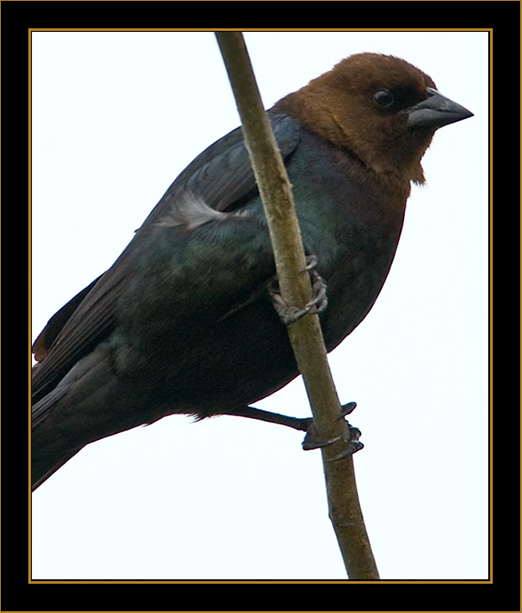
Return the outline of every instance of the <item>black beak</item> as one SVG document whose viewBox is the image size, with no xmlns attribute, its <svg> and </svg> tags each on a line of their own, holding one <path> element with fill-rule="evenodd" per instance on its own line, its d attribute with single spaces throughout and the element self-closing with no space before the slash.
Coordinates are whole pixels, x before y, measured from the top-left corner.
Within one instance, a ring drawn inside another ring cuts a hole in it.
<svg viewBox="0 0 522 613">
<path fill-rule="evenodd" d="M 408 116 L 407 127 L 412 129 L 421 128 L 435 130 L 444 126 L 473 116 L 473 113 L 457 103 L 444 96 L 434 89 L 427 87 L 428 98 L 404 111 Z"/>
</svg>

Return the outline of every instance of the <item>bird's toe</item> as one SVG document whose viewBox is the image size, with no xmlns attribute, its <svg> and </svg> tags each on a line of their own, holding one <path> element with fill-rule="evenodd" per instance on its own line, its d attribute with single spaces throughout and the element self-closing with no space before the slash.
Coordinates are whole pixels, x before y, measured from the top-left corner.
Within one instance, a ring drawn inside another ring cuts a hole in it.
<svg viewBox="0 0 522 613">
<path fill-rule="evenodd" d="M 342 439 L 344 434 L 328 439 L 321 438 L 317 433 L 314 423 L 312 422 L 309 427 L 306 435 L 303 441 L 302 446 L 304 450 L 311 450 L 325 447 L 334 443 Z M 350 438 L 346 443 L 345 449 L 339 454 L 327 461 L 334 461 L 353 454 L 365 447 L 359 440 L 361 433 L 359 429 L 346 422 L 348 426 L 350 434 Z M 338 419 L 341 419 L 353 412 L 357 405 L 355 402 L 349 402 L 341 407 L 341 414 Z"/>
<path fill-rule="evenodd" d="M 306 257 L 307 265 L 303 272 L 308 271 L 310 275 L 312 288 L 312 299 L 302 308 L 290 305 L 285 302 L 280 294 L 276 275 L 273 279 L 268 288 L 275 309 L 282 321 L 287 325 L 296 321 L 308 313 L 322 313 L 326 308 L 328 303 L 327 294 L 327 286 L 323 279 L 315 269 L 317 262 L 317 258 L 314 254 Z"/>
</svg>

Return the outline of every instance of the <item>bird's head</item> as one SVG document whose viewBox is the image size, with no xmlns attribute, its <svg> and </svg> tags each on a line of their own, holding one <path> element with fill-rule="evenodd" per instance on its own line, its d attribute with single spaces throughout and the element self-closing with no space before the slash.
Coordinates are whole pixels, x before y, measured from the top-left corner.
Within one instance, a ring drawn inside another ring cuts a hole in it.
<svg viewBox="0 0 522 613">
<path fill-rule="evenodd" d="M 313 80 L 303 88 L 285 97 L 275 105 L 275 109 L 296 117 L 304 126 L 337 146 L 348 150 L 360 159 L 366 167 L 383 176 L 397 176 L 401 179 L 423 184 L 424 176 L 420 162 L 433 137 L 435 130 L 443 126 L 472 116 L 471 112 L 439 93 L 432 78 L 406 61 L 396 57 L 372 53 L 361 53 L 344 59 L 328 72 Z"/>
</svg>

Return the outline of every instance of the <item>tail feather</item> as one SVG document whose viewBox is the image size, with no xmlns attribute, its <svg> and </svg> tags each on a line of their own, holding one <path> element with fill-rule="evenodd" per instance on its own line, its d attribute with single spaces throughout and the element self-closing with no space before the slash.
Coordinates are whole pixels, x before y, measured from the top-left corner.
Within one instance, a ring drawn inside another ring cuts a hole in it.
<svg viewBox="0 0 522 613">
<path fill-rule="evenodd" d="M 52 419 L 52 410 L 63 396 L 66 390 L 58 388 L 33 405 L 32 410 L 31 462 L 32 492 L 79 451 L 82 447 L 72 448 L 64 446 L 64 439 L 57 432 L 53 432 Z"/>
<path fill-rule="evenodd" d="M 87 444 L 111 433 L 106 417 L 111 411 L 98 411 L 99 393 L 112 383 L 110 368 L 107 364 L 108 351 L 105 345 L 101 344 L 96 349 L 83 359 L 49 392 L 32 405 L 31 463 L 32 483 L 33 491 Z"/>
<path fill-rule="evenodd" d="M 75 450 L 63 452 L 47 453 L 46 454 L 36 453 L 31 453 L 31 471 L 32 491 L 34 491 L 60 468 L 64 464 L 75 455 L 79 452 L 81 448 Z"/>
</svg>

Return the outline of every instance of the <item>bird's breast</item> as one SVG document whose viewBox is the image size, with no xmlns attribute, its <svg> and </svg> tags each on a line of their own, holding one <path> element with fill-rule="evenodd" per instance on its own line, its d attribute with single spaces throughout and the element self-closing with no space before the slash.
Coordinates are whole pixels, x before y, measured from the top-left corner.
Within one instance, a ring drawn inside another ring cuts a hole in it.
<svg viewBox="0 0 522 613">
<path fill-rule="evenodd" d="M 328 288 L 328 307 L 321 318 L 328 351 L 333 349 L 363 320 L 373 305 L 384 284 L 394 258 L 402 228 L 408 190 L 395 187 L 381 180 L 368 170 L 351 153 L 340 150 L 312 135 L 310 144 L 296 153 L 289 164 L 289 177 L 292 184 L 305 247 L 308 254 L 314 253 L 318 258 L 317 270 L 323 276 Z"/>
</svg>

